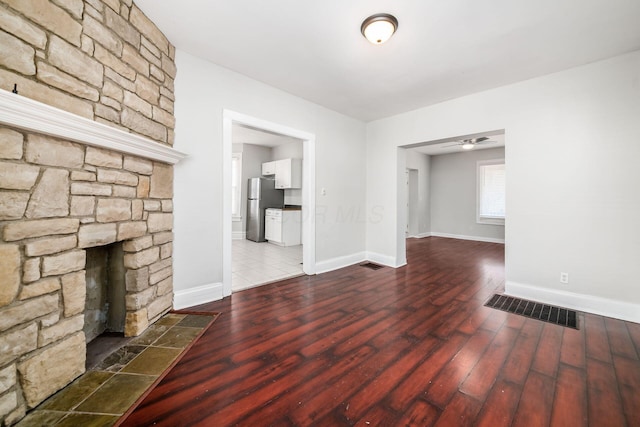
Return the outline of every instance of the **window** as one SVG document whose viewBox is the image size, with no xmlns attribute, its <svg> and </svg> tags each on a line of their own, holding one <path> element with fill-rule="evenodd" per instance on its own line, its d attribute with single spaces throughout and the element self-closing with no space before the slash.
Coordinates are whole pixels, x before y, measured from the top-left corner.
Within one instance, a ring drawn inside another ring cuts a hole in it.
<svg viewBox="0 0 640 427">
<path fill-rule="evenodd" d="M 242 153 L 232 153 L 232 164 L 231 168 L 232 178 L 232 189 L 231 193 L 232 217 L 235 220 L 241 220 L 241 192 L 242 160 Z"/>
<path fill-rule="evenodd" d="M 477 164 L 477 181 L 478 185 L 477 194 L 477 222 L 485 224 L 504 225 L 505 217 L 505 168 L 504 159 L 480 161 Z"/>
</svg>

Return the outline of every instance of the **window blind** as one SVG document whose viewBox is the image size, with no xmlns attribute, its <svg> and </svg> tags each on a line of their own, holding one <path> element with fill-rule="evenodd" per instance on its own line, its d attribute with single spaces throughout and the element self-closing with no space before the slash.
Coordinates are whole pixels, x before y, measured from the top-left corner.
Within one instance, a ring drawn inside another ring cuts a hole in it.
<svg viewBox="0 0 640 427">
<path fill-rule="evenodd" d="M 480 219 L 484 218 L 491 219 L 505 219 L 505 166 L 503 162 L 502 164 L 495 164 L 479 165 L 479 215 Z"/>
</svg>

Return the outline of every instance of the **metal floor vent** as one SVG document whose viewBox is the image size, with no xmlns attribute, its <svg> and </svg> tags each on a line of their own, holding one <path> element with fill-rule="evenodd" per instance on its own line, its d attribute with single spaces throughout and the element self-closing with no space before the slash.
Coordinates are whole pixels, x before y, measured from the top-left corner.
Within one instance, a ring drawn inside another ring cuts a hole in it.
<svg viewBox="0 0 640 427">
<path fill-rule="evenodd" d="M 571 328 L 578 329 L 576 311 L 550 305 L 502 295 L 496 294 L 484 305 L 486 306 L 519 315 Z"/>
<path fill-rule="evenodd" d="M 381 265 L 376 264 L 369 262 L 367 262 L 359 265 L 362 267 L 369 268 L 369 269 L 374 270 L 378 270 L 384 267 Z"/>
</svg>

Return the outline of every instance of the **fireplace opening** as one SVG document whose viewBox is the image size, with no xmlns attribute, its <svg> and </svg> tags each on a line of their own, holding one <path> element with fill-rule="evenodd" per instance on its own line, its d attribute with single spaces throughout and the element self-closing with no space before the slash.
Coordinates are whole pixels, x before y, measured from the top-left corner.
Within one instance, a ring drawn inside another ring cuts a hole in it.
<svg viewBox="0 0 640 427">
<path fill-rule="evenodd" d="M 124 255 L 121 241 L 108 245 L 86 249 L 86 294 L 84 331 L 87 343 L 87 357 L 86 365 L 89 369 L 100 363 L 104 358 L 124 345 L 129 340 L 123 336 L 126 316 Z"/>
</svg>

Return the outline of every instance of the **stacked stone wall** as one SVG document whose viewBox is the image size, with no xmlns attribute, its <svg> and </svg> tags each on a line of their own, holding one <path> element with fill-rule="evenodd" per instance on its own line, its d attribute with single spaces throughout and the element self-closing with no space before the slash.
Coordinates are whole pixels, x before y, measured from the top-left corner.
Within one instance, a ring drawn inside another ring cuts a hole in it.
<svg viewBox="0 0 640 427">
<path fill-rule="evenodd" d="M 174 108 L 175 50 L 173 46 L 151 21 L 129 0 L 0 0 L 0 88 L 12 91 L 16 83 L 19 94 L 96 121 L 140 134 L 165 144 L 173 145 L 175 122 L 173 112 Z"/>
<path fill-rule="evenodd" d="M 170 165 L 16 129 L 0 126 L 0 424 L 13 425 L 29 410 L 84 372 L 86 345 L 83 329 L 85 304 L 85 248 L 123 241 L 126 276 L 126 336 L 138 335 L 172 306 L 173 292 L 172 255 L 173 169 Z M 173 145 L 175 50 L 158 28 L 129 0 L 0 0 L 0 88 L 11 91 L 16 83 L 19 94 L 89 119 L 152 139 L 162 144 Z"/>
</svg>

